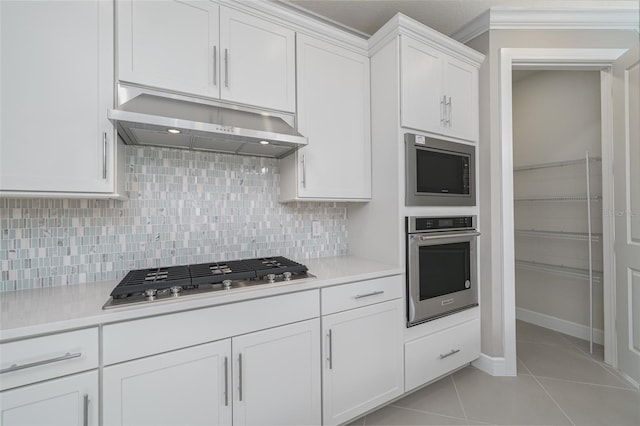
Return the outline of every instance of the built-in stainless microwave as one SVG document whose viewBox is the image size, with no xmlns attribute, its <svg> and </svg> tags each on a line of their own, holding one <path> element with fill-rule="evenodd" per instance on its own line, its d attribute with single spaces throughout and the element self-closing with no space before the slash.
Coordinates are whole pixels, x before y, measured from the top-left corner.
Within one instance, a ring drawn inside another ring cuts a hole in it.
<svg viewBox="0 0 640 426">
<path fill-rule="evenodd" d="M 422 135 L 407 133 L 405 137 L 406 152 L 405 173 L 406 177 L 405 186 L 406 190 L 405 205 L 410 206 L 476 206 L 475 175 L 475 146 L 427 137 Z"/>
</svg>

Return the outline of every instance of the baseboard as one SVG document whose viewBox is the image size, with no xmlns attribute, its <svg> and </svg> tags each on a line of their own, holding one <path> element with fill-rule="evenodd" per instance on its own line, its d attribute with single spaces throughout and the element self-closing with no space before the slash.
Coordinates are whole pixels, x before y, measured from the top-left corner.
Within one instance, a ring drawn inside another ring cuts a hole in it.
<svg viewBox="0 0 640 426">
<path fill-rule="evenodd" d="M 590 336 L 590 330 L 588 326 L 576 323 L 555 317 L 522 308 L 516 308 L 516 319 L 566 334 L 578 338 L 588 341 Z M 594 329 L 594 342 L 600 344 L 604 344 L 604 334 L 602 329 Z"/>
<path fill-rule="evenodd" d="M 515 376 L 516 372 L 511 373 L 513 374 L 508 374 L 504 357 L 491 357 L 485 354 L 481 353 L 479 358 L 472 362 L 473 366 L 486 373 L 493 376 Z"/>
</svg>

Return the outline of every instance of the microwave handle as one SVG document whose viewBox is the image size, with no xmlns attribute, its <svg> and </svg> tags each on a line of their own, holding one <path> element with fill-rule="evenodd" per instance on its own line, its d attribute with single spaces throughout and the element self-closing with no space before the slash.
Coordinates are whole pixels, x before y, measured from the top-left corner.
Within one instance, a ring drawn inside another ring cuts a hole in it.
<svg viewBox="0 0 640 426">
<path fill-rule="evenodd" d="M 444 234 L 440 234 L 436 233 L 432 234 L 411 234 L 411 236 L 422 241 L 436 239 L 458 238 L 463 237 L 476 237 L 482 234 L 479 232 L 475 231 L 473 232 L 450 233 Z"/>
</svg>

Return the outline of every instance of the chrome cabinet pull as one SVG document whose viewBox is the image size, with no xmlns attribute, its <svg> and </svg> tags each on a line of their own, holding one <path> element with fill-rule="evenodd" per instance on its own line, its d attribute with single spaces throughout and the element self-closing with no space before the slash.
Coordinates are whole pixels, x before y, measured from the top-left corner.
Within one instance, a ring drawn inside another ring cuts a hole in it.
<svg viewBox="0 0 640 426">
<path fill-rule="evenodd" d="M 451 128 L 451 117 L 452 103 L 452 99 L 450 96 L 447 103 L 446 102 L 447 110 L 447 118 L 446 122 L 449 128 L 450 126 Z"/>
<path fill-rule="evenodd" d="M 328 347 L 329 345 L 328 352 L 328 356 L 327 360 L 329 361 L 329 369 L 332 369 L 332 331 L 330 328 L 328 331 Z"/>
<path fill-rule="evenodd" d="M 76 358 L 81 356 L 81 352 L 76 353 L 67 353 L 64 355 L 52 358 L 46 360 L 20 365 L 18 364 L 14 364 L 7 368 L 0 370 L 0 374 L 2 374 L 21 370 L 34 367 L 45 365 L 57 362 L 71 359 Z"/>
<path fill-rule="evenodd" d="M 446 120 L 445 121 L 446 101 L 446 96 L 443 95 L 443 96 L 440 102 L 440 121 L 442 126 L 445 126 Z"/>
<path fill-rule="evenodd" d="M 228 65 L 229 61 L 228 56 L 228 50 L 229 49 L 225 48 L 224 60 L 225 64 L 225 87 L 229 88 L 228 75 Z"/>
<path fill-rule="evenodd" d="M 213 85 L 216 86 L 217 86 L 217 78 L 218 80 L 217 73 L 217 46 L 214 45 L 213 48 Z"/>
<path fill-rule="evenodd" d="M 229 406 L 228 395 L 228 386 L 229 382 L 228 377 L 228 359 L 226 356 L 224 359 L 224 371 L 225 369 L 224 376 L 224 382 L 225 386 L 224 391 L 225 402 L 225 406 Z"/>
<path fill-rule="evenodd" d="M 440 354 L 439 357 L 440 359 L 444 359 L 457 353 L 460 352 L 460 349 L 452 349 L 449 353 L 445 354 Z"/>
<path fill-rule="evenodd" d="M 107 180 L 107 146 L 108 142 L 107 139 L 107 132 L 104 132 L 103 135 L 103 179 Z"/>
<path fill-rule="evenodd" d="M 89 397 L 86 393 L 84 396 L 83 421 L 83 426 L 88 426 L 89 424 L 88 415 L 90 414 L 88 413 L 89 407 Z"/>
<path fill-rule="evenodd" d="M 302 166 L 302 182 L 303 188 L 306 188 L 306 162 L 305 155 L 302 155 L 302 162 L 301 160 Z"/>
<path fill-rule="evenodd" d="M 243 383 L 242 376 L 243 372 L 242 365 L 242 354 L 239 354 L 238 358 L 239 370 L 239 385 L 238 389 L 239 393 L 239 401 L 242 401 L 243 395 L 243 389 L 242 387 Z"/>
<path fill-rule="evenodd" d="M 384 291 L 375 291 L 373 292 L 354 296 L 354 299 L 359 299 L 372 296 L 379 295 L 384 293 Z"/>
</svg>

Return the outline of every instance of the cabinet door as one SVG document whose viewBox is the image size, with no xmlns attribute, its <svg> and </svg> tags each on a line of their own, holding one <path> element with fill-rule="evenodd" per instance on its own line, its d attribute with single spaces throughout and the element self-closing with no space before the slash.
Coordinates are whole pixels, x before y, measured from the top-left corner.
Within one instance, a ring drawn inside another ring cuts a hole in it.
<svg viewBox="0 0 640 426">
<path fill-rule="evenodd" d="M 402 350 L 403 322 L 403 304 L 401 299 L 395 300 L 330 315 L 323 317 L 323 425 L 335 425 L 345 422 L 403 393 L 403 354 Z"/>
<path fill-rule="evenodd" d="M 309 144 L 297 153 L 299 171 L 298 176 L 298 195 L 302 198 L 356 199 L 371 198 L 371 159 L 369 59 L 353 52 L 306 36 L 298 35 L 298 131 L 309 138 Z"/>
<path fill-rule="evenodd" d="M 265 20 L 225 7 L 220 7 L 220 34 L 222 74 L 221 87 L 221 97 L 225 100 L 283 111 L 295 111 L 295 35 L 294 31 Z"/>
<path fill-rule="evenodd" d="M 117 2 L 118 23 L 118 77 L 120 81 L 131 82 L 165 89 L 210 97 L 219 97 L 219 80 L 218 5 L 210 1 L 190 0 L 166 0 L 160 1 L 125 0 Z"/>
<path fill-rule="evenodd" d="M 0 423 L 4 426 L 75 426 L 98 425 L 98 408 L 99 404 L 98 391 L 98 375 L 97 370 L 85 373 L 69 376 L 2 392 L 0 394 Z"/>
<path fill-rule="evenodd" d="M 320 347 L 319 319 L 314 319 L 233 338 L 234 366 L 234 394 L 233 411 L 234 425 L 320 425 L 321 419 Z"/>
<path fill-rule="evenodd" d="M 0 52 L 0 191 L 80 192 L 113 192 L 114 130 L 107 118 L 107 109 L 113 107 L 113 4 L 103 1 L 1 1 L 0 6 L 0 22 L 2 46 Z"/>
<path fill-rule="evenodd" d="M 444 54 L 422 43 L 404 36 L 401 39 L 401 123 L 402 127 L 430 132 L 439 133 L 443 132 L 444 116 L 444 89 L 443 70 Z"/>
<path fill-rule="evenodd" d="M 128 362 L 104 368 L 103 375 L 103 413 L 105 425 L 129 425 L 133 426 L 146 425 L 161 426 L 188 425 L 231 425 L 230 367 L 230 340 L 224 340 Z"/>
<path fill-rule="evenodd" d="M 445 62 L 445 81 L 447 106 L 446 113 L 445 133 L 451 136 L 472 141 L 476 141 L 478 137 L 478 125 L 479 121 L 478 112 L 478 72 L 476 68 L 453 58 L 448 58 Z"/>
</svg>

